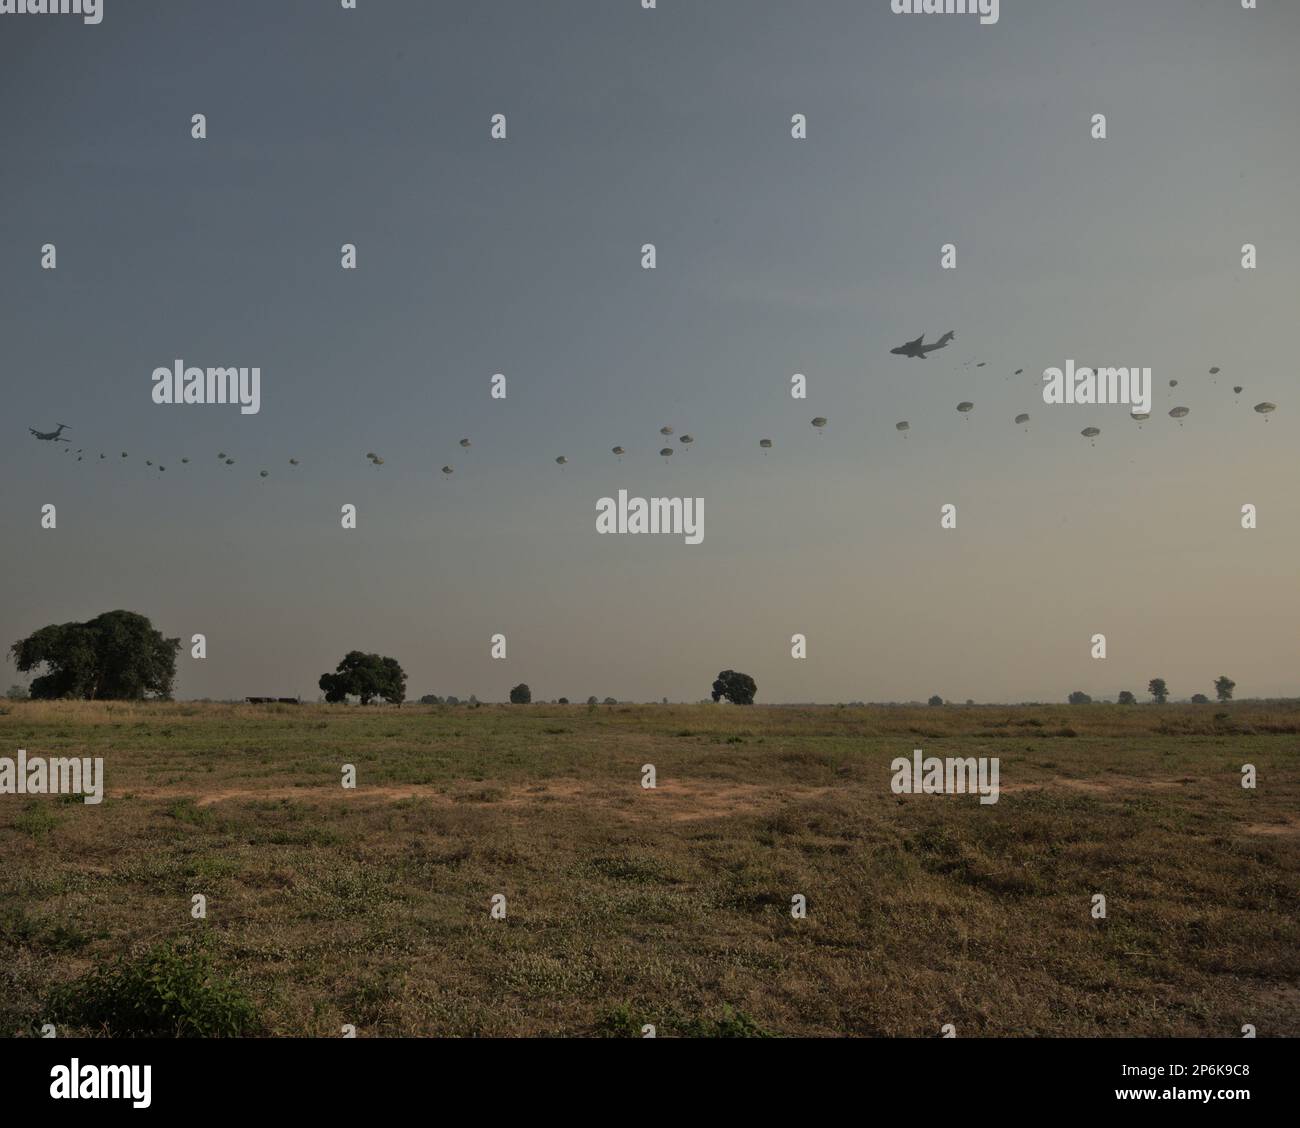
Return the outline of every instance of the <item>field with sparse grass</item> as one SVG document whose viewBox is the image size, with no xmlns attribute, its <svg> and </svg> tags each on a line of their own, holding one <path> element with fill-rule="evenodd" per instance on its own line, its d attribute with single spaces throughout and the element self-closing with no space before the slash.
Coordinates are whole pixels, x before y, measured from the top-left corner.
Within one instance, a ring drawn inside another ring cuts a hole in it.
<svg viewBox="0 0 1300 1128">
<path fill-rule="evenodd" d="M 75 797 L 0 795 L 0 1031 L 27 1036 L 52 1021 L 62 1033 L 336 1036 L 350 1022 L 361 1036 L 637 1036 L 647 1022 L 662 1036 L 936 1036 L 947 1022 L 962 1036 L 1237 1036 L 1248 1022 L 1264 1037 L 1300 1033 L 1300 705 L 960 707 L 496 706 L 385 707 L 11 702 L 0 706 L 0 756 L 103 756 L 107 798 L 97 807 Z M 1001 799 L 892 793 L 890 761 L 917 748 L 932 756 L 999 757 Z M 356 765 L 357 789 L 341 787 L 341 765 Z M 489 916 L 492 895 L 506 895 L 506 919 Z M 807 919 L 791 918 L 792 895 L 807 897 Z M 191 918 L 193 895 L 207 897 L 207 919 Z M 1255 790 L 1240 786 L 1245 763 L 1259 771 Z M 655 765 L 657 788 L 642 788 L 642 765 Z M 1091 916 L 1095 893 L 1106 895 L 1106 919 Z"/>
</svg>

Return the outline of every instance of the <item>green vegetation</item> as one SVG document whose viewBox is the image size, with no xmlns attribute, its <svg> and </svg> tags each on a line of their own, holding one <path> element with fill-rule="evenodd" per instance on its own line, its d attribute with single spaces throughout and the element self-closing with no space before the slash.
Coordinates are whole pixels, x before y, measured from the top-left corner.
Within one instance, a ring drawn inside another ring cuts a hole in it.
<svg viewBox="0 0 1300 1128">
<path fill-rule="evenodd" d="M 143 615 L 121 609 L 101 614 L 90 621 L 47 625 L 13 644 L 9 651 L 18 670 L 24 674 L 44 665 L 48 672 L 31 680 L 30 697 L 38 699 L 61 699 L 66 698 L 139 700 L 151 695 L 170 698 L 175 674 L 175 657 L 180 645 L 179 639 L 165 639 Z"/>
<path fill-rule="evenodd" d="M 1220 706 L 855 707 L 498 705 L 363 710 L 346 706 L 17 701 L 0 718 L 0 741 L 33 754 L 104 756 L 107 798 L 98 807 L 59 797 L 0 796 L 0 1027 L 13 1034 L 55 1021 L 61 1034 L 246 1032 L 332 1037 L 348 1022 L 363 1036 L 639 1035 L 651 1023 L 659 1036 L 934 1035 L 948 1021 L 964 1036 L 1165 1035 L 1236 1037 L 1248 1021 L 1264 1036 L 1300 1034 L 1300 704 L 1236 701 Z M 1000 758 L 1001 801 L 982 807 L 973 796 L 893 795 L 889 762 L 917 747 L 932 755 Z M 341 764 L 356 764 L 357 790 L 340 787 Z M 1108 918 L 1091 919 L 1091 897 L 1106 894 Z M 193 894 L 207 897 L 207 920 L 190 918 Z M 1242 789 L 1241 766 L 1255 764 L 1260 786 Z M 495 893 L 509 902 L 504 921 L 488 914 Z M 793 895 L 807 897 L 807 919 L 791 918 Z M 645 763 L 656 766 L 657 788 L 639 786 Z"/>
<path fill-rule="evenodd" d="M 136 960 L 118 959 L 110 965 L 97 966 L 81 978 L 54 988 L 46 1001 L 44 1012 L 52 1022 L 114 1037 L 234 1037 L 255 1034 L 260 1029 L 255 1006 L 238 987 L 213 971 L 208 953 L 200 944 L 180 948 L 166 944 L 157 946 Z"/>
<path fill-rule="evenodd" d="M 396 659 L 354 650 L 345 655 L 336 668 L 336 672 L 322 674 L 318 683 L 329 703 L 342 703 L 350 696 L 358 697 L 363 706 L 378 698 L 393 704 L 400 704 L 405 700 L 406 676 Z"/>
</svg>

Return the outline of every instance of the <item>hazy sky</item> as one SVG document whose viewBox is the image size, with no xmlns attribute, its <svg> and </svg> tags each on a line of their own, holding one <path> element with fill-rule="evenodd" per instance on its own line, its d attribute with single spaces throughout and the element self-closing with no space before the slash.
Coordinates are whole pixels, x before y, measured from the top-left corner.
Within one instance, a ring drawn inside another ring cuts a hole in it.
<svg viewBox="0 0 1300 1128">
<path fill-rule="evenodd" d="M 1159 675 L 1183 698 L 1229 673 L 1242 696 L 1300 694 L 1300 410 L 1293 342 L 1300 296 L 1299 4 L 1267 0 L 1253 13 L 1227 0 L 1004 0 L 995 27 L 968 16 L 894 16 L 887 0 L 660 0 L 417 2 L 108 0 L 98 27 L 71 16 L 0 16 L 0 346 L 5 428 L 0 454 L 4 646 L 42 625 L 128 607 L 182 640 L 177 696 L 317 695 L 316 678 L 353 647 L 398 657 L 413 697 L 430 692 L 499 699 L 522 680 L 540 697 L 698 700 L 724 666 L 752 673 L 762 700 L 1061 699 L 1074 688 L 1109 696 Z M 1040 375 L 1069 359 L 1154 369 L 1155 412 L 1140 432 L 1123 406 L 1045 406 Z M 188 364 L 261 366 L 261 411 L 153 404 L 151 371 L 180 357 Z M 596 500 L 618 492 L 705 498 L 705 541 L 595 533 Z M 954 329 L 958 340 L 924 362 L 889 355 L 905 339 Z M 85 462 L 26 434 L 64 421 Z M 698 440 L 666 464 L 657 456 L 665 423 Z M 358 245 L 359 270 L 339 269 L 342 243 Z M 808 141 L 790 139 L 791 114 L 808 115 Z M 1091 114 L 1108 114 L 1109 139 L 1091 140 Z M 488 137 L 492 114 L 508 115 L 508 141 Z M 1259 245 L 1259 270 L 1240 269 L 1244 242 Z M 508 636 L 508 661 L 488 657 L 494 632 Z M 208 140 L 190 139 L 191 114 L 207 114 Z M 39 269 L 43 243 L 57 244 L 57 271 Z M 789 397 L 794 372 L 809 376 L 808 400 Z M 343 503 L 359 507 L 357 531 L 339 528 Z M 194 632 L 208 635 L 209 658 L 188 657 Z M 942 504 L 958 506 L 958 529 L 940 529 Z M 1244 503 L 1258 506 L 1259 529 L 1240 529 Z M 945 242 L 958 246 L 958 269 L 939 269 Z M 789 657 L 794 632 L 808 636 L 808 659 Z M 495 372 L 507 374 L 508 399 L 489 398 Z M 657 244 L 658 270 L 640 268 L 645 242 Z M 45 503 L 57 505 L 58 530 L 39 528 Z M 1096 632 L 1107 634 L 1109 658 L 1089 657 Z"/>
</svg>

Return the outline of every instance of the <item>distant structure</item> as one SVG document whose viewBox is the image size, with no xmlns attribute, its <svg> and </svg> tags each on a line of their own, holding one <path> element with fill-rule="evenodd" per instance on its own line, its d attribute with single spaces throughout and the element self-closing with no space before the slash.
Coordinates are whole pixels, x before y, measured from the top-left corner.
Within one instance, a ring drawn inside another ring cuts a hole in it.
<svg viewBox="0 0 1300 1128">
<path fill-rule="evenodd" d="M 290 704 L 301 704 L 301 698 L 297 697 L 257 697 L 251 696 L 245 698 L 246 703 L 254 704 L 283 703 Z"/>
</svg>

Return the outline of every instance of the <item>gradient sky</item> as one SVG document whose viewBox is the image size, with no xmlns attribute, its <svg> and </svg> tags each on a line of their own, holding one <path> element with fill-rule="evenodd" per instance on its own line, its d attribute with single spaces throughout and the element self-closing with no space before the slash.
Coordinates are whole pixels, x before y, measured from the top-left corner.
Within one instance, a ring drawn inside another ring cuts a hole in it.
<svg viewBox="0 0 1300 1128">
<path fill-rule="evenodd" d="M 1229 673 L 1242 697 L 1300 694 L 1300 454 L 1293 335 L 1300 298 L 1299 4 L 1263 0 L 1255 13 L 1226 0 L 1004 0 L 996 27 L 966 16 L 893 16 L 887 0 L 665 0 L 651 13 L 632 0 L 408 2 L 108 0 L 99 27 L 70 17 L 0 16 L 0 366 L 4 383 L 2 644 L 44 625 L 129 607 L 183 641 L 176 696 L 305 695 L 348 649 L 379 650 L 404 664 L 409 691 L 500 699 L 521 680 L 539 697 L 699 700 L 724 666 L 752 673 L 762 700 L 1061 700 L 1075 688 L 1106 697 L 1160 675 L 1183 698 Z M 1154 368 L 1155 414 L 1140 432 L 1123 407 L 1044 406 L 1040 374 L 1068 360 Z M 261 366 L 262 411 L 154 405 L 150 372 L 180 356 L 189 364 Z M 705 498 L 705 541 L 595 534 L 596 500 L 618 491 Z M 923 363 L 889 355 L 892 345 L 953 328 L 957 342 Z M 27 435 L 64 421 L 85 462 Z M 667 466 L 657 455 L 664 423 L 698 439 Z M 358 244 L 360 270 L 339 269 L 342 243 Z M 38 269 L 42 243 L 58 244 L 58 271 Z M 509 141 L 490 141 L 489 117 L 507 114 Z M 1260 269 L 1240 270 L 1242 243 L 1259 245 Z M 958 245 L 958 270 L 939 270 L 940 245 Z M 358 531 L 338 527 L 343 502 L 359 506 Z M 489 659 L 492 633 L 508 635 L 508 661 Z M 809 399 L 790 399 L 791 373 L 809 376 Z M 794 112 L 808 114 L 809 140 L 789 139 Z M 1094 112 L 1109 115 L 1109 140 L 1090 140 Z M 658 245 L 658 271 L 640 270 L 642 243 Z M 958 505 L 959 529 L 940 529 L 939 506 Z M 58 530 L 38 526 L 43 503 L 58 505 Z M 208 140 L 189 138 L 194 112 L 208 115 Z M 208 659 L 188 657 L 194 632 L 208 635 Z M 808 635 L 809 658 L 790 658 L 792 633 Z M 505 402 L 488 397 L 494 372 L 510 381 Z M 1259 529 L 1239 528 L 1245 502 L 1259 507 Z M 1109 658 L 1090 659 L 1093 633 L 1107 634 Z M 1192 408 L 1181 428 L 1165 414 L 1176 403 Z"/>
</svg>

